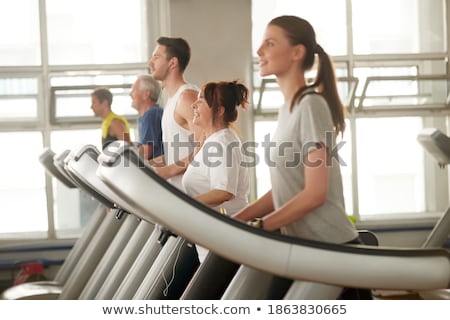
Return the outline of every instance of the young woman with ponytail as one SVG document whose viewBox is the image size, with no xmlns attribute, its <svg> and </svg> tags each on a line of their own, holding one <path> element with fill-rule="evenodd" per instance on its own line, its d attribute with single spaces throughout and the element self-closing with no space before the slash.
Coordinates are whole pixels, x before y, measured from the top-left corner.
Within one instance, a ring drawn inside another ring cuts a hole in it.
<svg viewBox="0 0 450 320">
<path fill-rule="evenodd" d="M 257 52 L 259 57 L 260 72 L 261 76 L 275 75 L 284 98 L 284 104 L 279 111 L 278 126 L 272 140 L 270 151 L 270 169 L 272 189 L 259 199 L 236 214 L 233 217 L 269 231 L 279 231 L 283 234 L 300 238 L 332 243 L 355 243 L 359 242 L 357 230 L 348 218 L 345 211 L 341 173 L 337 155 L 336 137 L 345 130 L 345 109 L 338 95 L 333 66 L 329 56 L 316 41 L 314 29 L 307 20 L 294 16 L 280 16 L 270 21 L 266 28 L 262 43 Z M 292 281 L 286 279 L 274 278 L 279 282 L 271 288 L 283 288 L 283 290 L 271 289 L 267 299 L 281 299 Z M 315 60 L 318 66 L 315 80 L 310 85 L 306 81 L 305 72 L 313 68 Z"/>
</svg>

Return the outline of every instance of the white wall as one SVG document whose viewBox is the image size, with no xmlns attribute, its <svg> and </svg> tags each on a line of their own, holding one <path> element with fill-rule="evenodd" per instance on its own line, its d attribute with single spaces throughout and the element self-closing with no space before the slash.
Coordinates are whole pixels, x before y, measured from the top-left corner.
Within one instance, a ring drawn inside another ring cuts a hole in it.
<svg viewBox="0 0 450 320">
<path fill-rule="evenodd" d="M 192 51 L 192 59 L 186 71 L 186 75 L 189 80 L 199 85 L 207 81 L 230 80 L 238 78 L 249 83 L 252 69 L 251 28 L 251 0 L 170 0 L 170 31 L 172 36 L 182 36 L 190 43 Z"/>
<path fill-rule="evenodd" d="M 200 86 L 204 83 L 210 81 L 232 80 L 239 79 L 251 87 L 252 71 L 251 12 L 251 0 L 171 0 L 169 9 L 170 13 L 170 36 L 186 38 L 191 47 L 191 61 L 186 70 L 185 75 L 187 80 Z M 252 113 L 248 111 L 240 114 L 239 126 L 245 139 L 250 139 L 252 135 Z"/>
<path fill-rule="evenodd" d="M 252 47 L 251 0 L 171 0 L 169 6 L 164 9 L 171 13 L 169 26 L 162 27 L 167 29 L 171 36 L 185 38 L 191 46 L 191 60 L 185 72 L 186 80 L 199 86 L 209 81 L 229 81 L 239 79 L 251 89 L 252 85 L 252 66 L 253 62 Z M 242 135 L 243 141 L 254 141 L 253 134 L 253 116 L 251 110 L 253 106 L 249 105 L 248 110 L 239 113 L 238 126 Z M 251 184 L 256 185 L 255 171 L 253 167 L 251 174 Z M 256 192 L 253 187 L 249 197 L 256 198 Z M 251 103 L 252 93 L 249 97 Z"/>
</svg>

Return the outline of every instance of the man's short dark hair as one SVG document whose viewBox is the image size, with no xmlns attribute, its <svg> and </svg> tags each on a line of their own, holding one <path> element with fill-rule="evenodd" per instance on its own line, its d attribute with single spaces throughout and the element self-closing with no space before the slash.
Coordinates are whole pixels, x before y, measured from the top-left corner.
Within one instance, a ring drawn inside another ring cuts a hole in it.
<svg viewBox="0 0 450 320">
<path fill-rule="evenodd" d="M 157 41 L 158 44 L 166 47 L 166 52 L 169 60 L 175 56 L 178 60 L 179 67 L 181 72 L 184 72 L 190 60 L 191 51 L 189 45 L 186 40 L 182 38 L 178 38 L 160 37 Z"/>
<path fill-rule="evenodd" d="M 98 87 L 93 91 L 91 95 L 95 95 L 99 101 L 101 103 L 106 100 L 107 100 L 109 106 L 111 107 L 113 99 L 113 96 L 111 92 L 108 88 L 104 87 Z"/>
</svg>

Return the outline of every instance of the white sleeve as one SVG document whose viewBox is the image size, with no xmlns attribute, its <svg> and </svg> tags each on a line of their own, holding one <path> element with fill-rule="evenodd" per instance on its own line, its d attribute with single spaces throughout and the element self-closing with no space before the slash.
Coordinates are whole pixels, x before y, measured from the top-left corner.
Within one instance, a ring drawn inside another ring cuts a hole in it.
<svg viewBox="0 0 450 320">
<path fill-rule="evenodd" d="M 236 147 L 229 147 L 233 144 L 227 144 L 220 142 L 216 142 L 216 144 L 208 147 L 210 153 L 209 157 L 210 187 L 211 190 L 215 189 L 227 191 L 235 196 L 237 192 L 239 171 L 239 156 L 240 148 Z"/>
</svg>

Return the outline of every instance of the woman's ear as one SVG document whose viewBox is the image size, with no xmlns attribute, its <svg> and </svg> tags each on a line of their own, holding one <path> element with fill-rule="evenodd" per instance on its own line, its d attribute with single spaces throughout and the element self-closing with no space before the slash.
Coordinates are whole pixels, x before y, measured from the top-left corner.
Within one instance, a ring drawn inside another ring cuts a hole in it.
<svg viewBox="0 0 450 320">
<path fill-rule="evenodd" d="M 220 106 L 218 109 L 218 115 L 222 117 L 223 116 L 225 112 L 225 108 L 224 106 Z"/>
<path fill-rule="evenodd" d="M 295 45 L 293 51 L 293 59 L 296 60 L 304 60 L 304 59 L 306 55 L 306 47 L 302 44 L 297 44 L 299 45 Z"/>
</svg>

